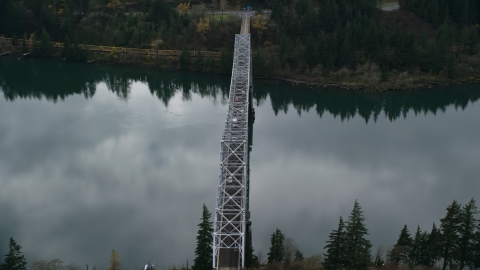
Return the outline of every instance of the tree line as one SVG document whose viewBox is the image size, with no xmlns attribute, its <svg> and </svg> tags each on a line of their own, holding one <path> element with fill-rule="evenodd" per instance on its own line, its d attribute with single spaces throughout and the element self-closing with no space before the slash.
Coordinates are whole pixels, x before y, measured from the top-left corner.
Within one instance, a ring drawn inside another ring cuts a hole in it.
<svg viewBox="0 0 480 270">
<path fill-rule="evenodd" d="M 27 65 L 18 64 L 23 62 L 14 59 L 2 58 L 5 64 L 0 67 L 0 92 L 6 100 L 12 100 L 28 98 L 43 99 L 54 101 L 63 100 L 72 95 L 82 95 L 88 98 L 95 96 L 97 84 L 105 81 L 108 90 L 122 98 L 129 98 L 132 83 L 136 81 L 146 84 L 150 90 L 151 94 L 167 105 L 174 96 L 180 93 L 185 100 L 189 100 L 193 95 L 222 100 L 228 99 L 229 79 L 213 76 L 195 76 L 191 74 L 175 73 L 160 74 L 154 70 L 146 69 L 139 70 L 113 66 L 94 65 L 84 66 L 71 65 L 63 62 L 44 62 L 33 61 Z M 254 103 L 258 106 L 268 100 L 275 114 L 286 113 L 290 110 L 294 110 L 299 114 L 314 111 L 321 117 L 325 114 L 330 114 L 345 122 L 356 117 L 361 117 L 366 122 L 375 121 L 383 115 L 390 121 L 405 118 L 409 115 L 428 114 L 436 114 L 451 108 L 461 110 L 476 102 L 480 99 L 480 93 L 475 86 L 465 86 L 454 91 L 450 89 L 436 89 L 435 91 L 382 93 L 367 93 L 352 91 L 337 91 L 333 90 L 313 91 L 307 88 L 303 89 L 297 88 L 295 95 L 288 84 L 275 84 L 275 88 L 262 84 L 256 85 L 253 95 Z M 67 88 L 63 82 L 54 79 L 60 75 L 69 83 Z M 18 78 L 19 74 L 28 77 L 29 81 Z M 32 85 L 41 86 L 32 89 Z"/>
<path fill-rule="evenodd" d="M 115 0 L 3 0 L 0 4 L 0 34 L 8 37 L 29 39 L 37 41 L 41 40 L 42 36 L 48 36 L 49 41 L 66 42 L 96 45 L 119 46 L 143 48 L 181 49 L 185 47 L 194 47 L 200 50 L 233 48 L 234 34 L 239 26 L 239 21 L 225 20 L 220 21 L 209 19 L 205 5 L 192 8 L 176 1 L 156 0 L 139 0 L 135 1 Z"/>
<path fill-rule="evenodd" d="M 18 243 L 17 245 L 16 241 L 11 237 L 10 236 L 8 248 L 8 252 L 5 256 L 4 262 L 0 264 L 0 269 L 3 270 L 26 270 L 27 261 L 21 251 L 21 247 Z"/>
<path fill-rule="evenodd" d="M 398 239 L 391 249 L 385 251 L 380 246 L 376 253 L 372 254 L 372 245 L 368 238 L 369 232 L 365 224 L 365 218 L 359 202 L 355 201 L 353 209 L 345 222 L 340 216 L 337 228 L 331 231 L 325 246 L 323 256 L 316 254 L 305 258 L 292 238 L 286 237 L 278 228 L 271 234 L 267 263 L 263 262 L 263 254 L 257 253 L 256 259 L 267 270 L 279 269 L 298 270 L 306 269 L 310 270 L 319 269 L 331 270 L 350 269 L 367 269 L 371 267 L 394 269 L 410 269 L 419 266 L 430 269 L 454 270 L 475 269 L 480 267 L 480 221 L 475 199 L 473 198 L 463 206 L 455 200 L 446 208 L 447 212 L 445 216 L 441 218 L 439 228 L 434 222 L 430 232 L 424 231 L 418 226 L 413 236 L 409 233 L 407 225 L 402 228 Z M 202 216 L 197 236 L 197 246 L 195 250 L 195 256 L 194 270 L 210 270 L 212 266 L 212 230 L 211 215 L 204 204 Z M 258 264 L 253 264 L 246 267 L 257 268 Z"/>
<path fill-rule="evenodd" d="M 318 66 L 328 70 L 336 70 L 343 67 L 354 69 L 365 62 L 376 63 L 381 67 L 383 74 L 394 69 L 407 71 L 417 69 L 424 72 L 438 73 L 444 71 L 446 76 L 453 78 L 459 75 L 456 65 L 461 55 L 473 55 L 478 53 L 479 36 L 477 24 L 479 24 L 477 0 L 448 1 L 444 0 L 403 0 L 400 10 L 389 14 L 396 14 L 389 17 L 387 13 L 378 11 L 379 2 L 372 0 L 318 0 L 314 1 L 302 0 L 283 0 L 272 3 L 271 20 L 276 23 L 267 25 L 278 31 L 263 33 L 263 40 L 256 40 L 261 43 L 265 40 L 275 40 L 274 44 L 279 44 L 280 64 L 283 68 L 306 69 Z M 446 8 L 442 16 L 438 16 L 434 25 L 424 22 L 430 22 L 431 8 L 429 4 L 417 4 L 417 2 L 441 3 L 439 5 Z M 409 7 L 415 8 L 416 12 L 424 21 L 419 19 L 413 27 L 403 27 L 401 23 L 408 24 Z M 463 9 L 457 8 L 458 2 L 468 2 Z M 296 57 L 291 54 L 294 50 Z M 398 19 L 400 23 L 393 23 Z"/>
<path fill-rule="evenodd" d="M 21 250 L 22 247 L 11 237 L 10 237 L 8 249 L 8 253 L 5 255 L 5 259 L 3 263 L 0 263 L 0 270 L 27 270 L 27 261 Z M 83 268 L 73 263 L 66 265 L 65 266 L 63 261 L 59 259 L 54 259 L 48 262 L 44 260 L 40 260 L 33 263 L 32 270 L 79 270 Z M 109 265 L 108 270 L 122 270 L 123 267 L 119 259 L 118 253 L 113 249 L 110 256 L 110 261 Z M 96 270 L 96 267 L 87 265 L 85 270 Z"/>
<path fill-rule="evenodd" d="M 318 254 L 305 258 L 302 252 L 298 248 L 293 239 L 287 237 L 277 228 L 270 238 L 271 244 L 265 269 L 290 269 L 294 270 L 309 269 L 323 269 L 327 270 L 348 269 L 368 269 L 368 267 L 381 267 L 385 265 L 396 268 L 401 266 L 411 268 L 418 266 L 455 270 L 475 269 L 480 267 L 480 220 L 477 216 L 479 212 L 474 197 L 468 203 L 463 206 L 455 200 L 448 206 L 446 215 L 441 219 L 438 229 L 434 222 L 430 232 L 422 230 L 418 226 L 414 236 L 410 235 L 407 225 L 402 228 L 397 241 L 393 247 L 386 252 L 387 257 L 385 262 L 383 251 L 379 248 L 373 257 L 371 251 L 372 245 L 367 238 L 369 233 L 366 227 L 363 211 L 358 201 L 355 201 L 353 209 L 345 222 L 341 216 L 337 228 L 332 230 L 324 248 L 323 257 Z M 202 211 L 201 221 L 198 225 L 197 242 L 193 270 L 210 270 L 212 266 L 213 229 L 211 220 L 211 215 L 204 203 Z M 14 239 L 10 237 L 8 252 L 5 256 L 4 263 L 0 264 L 0 270 L 26 270 L 27 261 L 21 251 L 21 247 Z M 71 264 L 65 267 L 60 259 L 56 259 L 48 262 L 42 260 L 34 263 L 33 268 L 37 270 L 79 270 L 78 266 Z M 122 270 L 122 265 L 117 252 L 112 250 L 108 270 Z M 259 254 L 247 260 L 252 264 L 246 267 L 259 267 L 258 262 L 263 263 L 263 255 Z"/>
<path fill-rule="evenodd" d="M 253 70 L 257 74 L 275 74 L 280 71 L 304 74 L 316 68 L 327 74 L 343 68 L 354 69 L 366 63 L 375 63 L 381 71 L 381 80 L 387 80 L 389 71 L 395 70 L 436 74 L 440 73 L 451 79 L 461 76 L 473 76 L 480 68 L 474 60 L 470 61 L 468 57 L 477 54 L 480 40 L 477 25 L 480 21 L 478 0 L 400 0 L 401 10 L 390 13 L 378 11 L 379 4 L 378 0 L 284 0 L 272 1 L 256 0 L 257 9 L 271 9 L 271 15 L 259 15 L 252 19 L 252 32 L 253 48 L 259 53 Z M 234 34 L 239 32 L 239 19 L 234 16 L 213 16 L 216 11 L 239 7 L 238 1 L 199 1 L 203 4 L 193 6 L 179 1 L 168 2 L 164 0 L 138 0 L 130 2 L 123 0 L 3 0 L 0 4 L 0 34 L 15 38 L 64 42 L 71 45 L 71 49 L 65 51 L 63 57 L 70 59 L 85 59 L 74 45 L 81 44 L 186 50 L 207 50 L 233 52 Z M 45 47 L 35 49 L 34 53 L 40 56 L 48 56 L 52 51 Z M 280 53 L 278 58 L 264 59 L 261 54 L 265 51 Z M 184 59 L 182 69 L 191 68 L 193 64 Z M 412 21 L 414 25 L 404 26 Z M 249 1 L 240 1 L 243 5 Z"/>
<path fill-rule="evenodd" d="M 405 224 L 394 247 L 389 253 L 389 260 L 396 265 L 405 264 L 410 266 L 423 265 L 432 267 L 435 266 L 439 267 L 443 270 L 448 269 L 474 269 L 480 267 L 480 219 L 475 218 L 478 212 L 475 200 L 471 199 L 468 203 L 463 206 L 454 200 L 451 205 L 448 206 L 446 215 L 441 219 L 439 229 L 434 223 L 430 232 L 424 231 L 418 226 L 416 231 L 412 238 Z"/>
<path fill-rule="evenodd" d="M 420 17 L 437 26 L 440 26 L 446 19 L 450 20 L 458 26 L 461 27 L 474 25 L 480 23 L 480 5 L 478 0 L 442 0 L 438 1 L 432 0 L 400 0 L 399 3 L 402 7 L 406 8 L 416 13 Z"/>
</svg>

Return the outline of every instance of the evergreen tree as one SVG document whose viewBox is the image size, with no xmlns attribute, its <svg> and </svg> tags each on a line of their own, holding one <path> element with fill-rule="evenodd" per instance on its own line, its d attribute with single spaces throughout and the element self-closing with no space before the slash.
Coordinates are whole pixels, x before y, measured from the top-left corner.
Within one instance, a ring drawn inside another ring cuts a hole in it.
<svg viewBox="0 0 480 270">
<path fill-rule="evenodd" d="M 472 26 L 469 28 L 468 41 L 468 53 L 471 55 L 473 55 L 477 53 L 478 52 L 479 40 L 479 36 L 478 31 L 476 28 L 476 26 Z"/>
<path fill-rule="evenodd" d="M 453 79 L 457 77 L 458 75 L 457 69 L 456 66 L 455 59 L 453 55 L 449 55 L 447 59 L 446 68 L 447 76 L 449 79 Z"/>
<path fill-rule="evenodd" d="M 309 8 L 304 18 L 301 23 L 302 29 L 301 35 L 304 36 L 311 32 L 313 33 L 318 32 L 318 17 L 317 12 L 316 12 L 311 8 Z"/>
<path fill-rule="evenodd" d="M 414 237 L 413 238 L 411 248 L 408 255 L 410 265 L 412 266 L 416 266 L 420 260 L 419 257 L 420 257 L 419 253 L 420 253 L 422 237 L 422 231 L 420 230 L 420 226 L 417 226 L 417 230 Z"/>
<path fill-rule="evenodd" d="M 469 45 L 469 31 L 467 26 L 464 26 L 459 34 L 457 39 L 460 44 L 461 48 L 461 53 L 466 54 L 468 53 Z"/>
<path fill-rule="evenodd" d="M 311 68 L 316 66 L 320 63 L 321 57 L 318 50 L 317 45 L 317 43 L 312 33 L 311 32 L 308 36 L 305 51 L 305 60 Z"/>
<path fill-rule="evenodd" d="M 411 250 L 413 242 L 411 237 L 408 231 L 407 225 L 404 225 L 404 226 L 394 247 L 391 251 L 389 255 L 390 259 L 390 261 L 396 264 L 397 265 L 407 263 L 408 259 L 408 256 Z"/>
<path fill-rule="evenodd" d="M 378 52 L 379 44 L 378 45 L 377 29 L 375 25 L 376 24 L 374 24 L 369 27 L 365 36 L 364 45 L 365 43 L 365 48 L 367 53 L 370 58 L 374 58 Z"/>
<path fill-rule="evenodd" d="M 326 253 L 324 253 L 325 258 L 324 263 L 324 269 L 329 270 L 335 270 L 344 268 L 345 263 L 346 259 L 345 254 L 346 250 L 345 249 L 345 226 L 342 217 L 340 218 L 337 230 L 333 230 L 330 234 L 327 244 L 323 249 L 326 249 Z"/>
<path fill-rule="evenodd" d="M 118 253 L 114 250 L 113 249 L 111 253 L 110 264 L 108 270 L 120 270 L 122 269 L 122 265 L 119 260 L 118 255 Z"/>
<path fill-rule="evenodd" d="M 74 16 L 68 3 L 68 1 L 65 1 L 65 3 L 62 14 L 63 18 L 61 24 L 61 29 L 64 35 L 71 35 L 74 27 Z"/>
<path fill-rule="evenodd" d="M 480 22 L 480 2 L 479 4 L 478 0 L 469 0 L 469 5 L 468 3 L 469 9 L 469 20 L 468 24 L 470 25 L 474 25 Z"/>
<path fill-rule="evenodd" d="M 198 225 L 199 228 L 197 238 L 197 246 L 195 250 L 195 255 L 194 264 L 192 267 L 193 270 L 212 270 L 213 260 L 212 256 L 213 252 L 213 229 L 211 221 L 210 223 L 211 214 L 208 210 L 205 204 L 203 204 L 203 209 L 201 221 Z"/>
<path fill-rule="evenodd" d="M 303 17 L 307 12 L 309 8 L 309 2 L 306 0 L 297 0 L 297 2 L 295 4 L 295 10 L 296 14 L 297 14 L 301 17 Z"/>
<path fill-rule="evenodd" d="M 431 266 L 435 265 L 436 263 L 439 259 L 441 255 L 442 250 L 441 233 L 437 228 L 435 224 L 433 222 L 432 229 L 428 238 L 428 256 L 426 261 L 426 265 Z"/>
<path fill-rule="evenodd" d="M 477 227 L 475 235 L 475 241 L 473 254 L 474 256 L 474 260 L 473 262 L 474 268 L 480 268 L 480 220 L 478 220 L 477 225 Z"/>
<path fill-rule="evenodd" d="M 247 226 L 247 231 L 248 229 L 245 245 L 245 268 L 250 268 L 255 267 L 254 255 L 253 254 L 254 251 L 252 243 L 252 238 L 251 227 L 249 226 Z"/>
<path fill-rule="evenodd" d="M 358 201 L 355 201 L 354 207 L 348 220 L 346 225 L 345 240 L 346 261 L 345 266 L 348 269 L 354 269 L 358 270 L 363 269 L 367 269 L 368 264 L 370 263 L 371 253 L 371 244 L 369 240 L 365 239 L 365 236 L 368 235 L 368 231 L 363 222 L 365 219 L 362 211 Z"/>
<path fill-rule="evenodd" d="M 27 263 L 25 258 L 21 251 L 21 246 L 17 244 L 15 240 L 11 237 L 10 236 L 9 246 L 9 250 L 7 254 L 5 255 L 4 268 L 6 270 L 26 270 L 26 267 Z"/>
<path fill-rule="evenodd" d="M 50 36 L 49 35 L 45 28 L 46 27 L 43 27 L 40 36 L 40 44 L 37 44 L 36 40 L 35 42 L 34 40 L 33 49 L 33 53 L 36 55 L 43 57 L 48 57 L 53 51 L 53 45 L 51 42 Z"/>
<path fill-rule="evenodd" d="M 299 250 L 298 249 L 295 251 L 294 260 L 295 261 L 303 261 L 304 257 L 303 253 Z"/>
<path fill-rule="evenodd" d="M 321 2 L 323 2 L 323 4 L 318 14 L 319 18 L 320 27 L 324 29 L 325 31 L 330 32 L 334 32 L 339 22 L 339 16 L 338 7 L 335 0 L 326 0 Z"/>
<path fill-rule="evenodd" d="M 350 24 L 347 23 L 347 26 L 343 35 L 343 41 L 338 52 L 338 57 L 337 61 L 338 61 L 337 65 L 340 67 L 345 66 L 351 62 L 352 61 L 353 51 L 352 45 L 350 28 Z"/>
<path fill-rule="evenodd" d="M 398 62 L 398 66 L 403 67 L 414 66 L 418 63 L 418 59 L 417 55 L 416 48 L 414 45 L 414 38 L 412 34 L 401 31 L 399 43 L 398 42 L 397 49 L 398 53 L 397 58 Z"/>
<path fill-rule="evenodd" d="M 271 243 L 270 250 L 268 254 L 268 263 L 276 262 L 280 262 L 283 261 L 284 247 L 284 236 L 281 231 L 277 228 L 275 232 L 271 235 Z"/>
<path fill-rule="evenodd" d="M 442 70 L 444 62 L 443 61 L 445 56 L 439 48 L 441 46 L 435 42 L 430 42 L 428 46 L 427 52 L 424 59 L 423 58 L 420 66 L 422 70 L 427 72 L 432 71 L 433 73 L 437 73 Z"/>
<path fill-rule="evenodd" d="M 285 22 L 284 20 L 285 14 L 281 1 L 274 1 L 272 2 L 271 11 L 271 19 L 275 22 L 280 26 L 283 26 Z"/>
<path fill-rule="evenodd" d="M 148 19 L 155 24 L 156 28 L 157 28 L 161 27 L 164 23 L 168 27 L 170 27 L 172 14 L 171 7 L 167 4 L 165 0 L 152 0 L 151 6 L 148 15 Z"/>
<path fill-rule="evenodd" d="M 452 15 L 453 20 L 457 25 L 462 26 L 468 25 L 469 19 L 469 1 L 467 0 L 458 0 L 451 6 L 453 12 L 451 13 Z"/>
<path fill-rule="evenodd" d="M 319 56 L 321 61 L 325 68 L 327 66 L 328 56 L 332 54 L 328 52 L 328 41 L 322 31 L 319 35 L 317 42 L 318 47 L 317 48 L 318 52 L 318 56 Z"/>
<path fill-rule="evenodd" d="M 28 12 L 23 2 L 19 1 L 1 1 L 5 9 L 4 14 L 0 14 L 1 18 L 0 21 L 4 20 L 3 21 L 4 25 L 1 33 L 3 34 L 20 36 L 27 30 L 28 24 Z"/>
<path fill-rule="evenodd" d="M 423 231 L 420 235 L 419 247 L 418 249 L 415 266 L 416 265 L 426 265 L 428 266 L 431 262 L 429 258 L 429 251 L 428 246 L 429 234 L 425 231 Z"/>
<path fill-rule="evenodd" d="M 437 0 L 430 0 L 428 6 L 425 10 L 425 11 L 429 11 L 428 12 L 425 18 L 427 20 L 433 24 L 437 26 L 439 25 L 441 21 L 440 18 L 440 13 L 439 9 L 438 2 Z"/>
<path fill-rule="evenodd" d="M 473 198 L 463 208 L 460 215 L 460 236 L 457 255 L 459 260 L 459 269 L 462 270 L 465 268 L 472 268 L 474 261 L 475 232 L 477 224 L 476 225 L 477 221 L 474 216 L 478 213 L 476 204 Z"/>
<path fill-rule="evenodd" d="M 190 51 L 189 51 L 185 48 L 184 48 L 179 58 L 180 66 L 181 70 L 188 70 L 190 66 L 191 58 Z"/>
<path fill-rule="evenodd" d="M 447 266 L 451 269 L 456 258 L 456 250 L 458 250 L 458 245 L 460 238 L 461 212 L 460 204 L 459 204 L 454 200 L 451 205 L 447 207 L 447 213 L 445 217 L 439 221 L 441 221 L 440 229 L 441 231 L 441 241 L 442 245 L 441 250 L 441 255 L 443 262 L 442 270 L 446 270 Z"/>
</svg>

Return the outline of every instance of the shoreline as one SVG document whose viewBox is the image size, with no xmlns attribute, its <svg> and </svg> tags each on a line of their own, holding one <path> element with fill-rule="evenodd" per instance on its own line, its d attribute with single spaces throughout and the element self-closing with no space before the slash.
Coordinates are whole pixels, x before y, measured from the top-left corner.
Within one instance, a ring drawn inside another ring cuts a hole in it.
<svg viewBox="0 0 480 270">
<path fill-rule="evenodd" d="M 257 79 L 278 81 L 295 85 L 301 85 L 307 87 L 314 87 L 318 88 L 333 87 L 348 90 L 353 90 L 363 92 L 378 92 L 412 91 L 441 86 L 471 84 L 469 85 L 480 84 L 480 73 L 474 76 L 451 79 L 446 78 L 440 74 L 435 75 L 422 73 L 412 74 L 405 72 L 392 71 L 387 73 L 387 80 L 383 81 L 379 80 L 380 72 L 375 64 L 365 64 L 354 71 L 343 68 L 335 72 L 331 72 L 328 76 L 323 76 L 321 71 L 316 68 L 310 71 L 307 68 L 307 74 L 301 74 L 294 72 L 288 72 L 284 70 L 275 71 L 268 74 L 264 72 L 264 75 L 255 74 L 252 78 Z M 92 64 L 97 63 L 133 67 L 141 67 L 161 70 L 197 72 L 203 74 L 220 75 L 231 76 L 228 74 L 221 73 L 219 69 L 219 59 L 215 59 L 214 64 L 214 70 L 207 70 L 204 68 L 200 70 L 193 68 L 194 64 L 194 59 L 190 63 L 188 69 L 183 69 L 179 67 L 179 57 L 174 58 L 170 57 L 163 58 L 156 56 L 143 57 L 136 55 L 119 54 L 112 58 L 109 52 L 100 52 L 90 53 L 89 57 L 84 61 L 66 60 L 61 57 L 57 50 L 51 57 L 40 59 L 50 59 L 61 60 L 71 62 L 82 62 Z M 2 50 L 6 48 L 0 48 L 0 53 L 4 53 L 8 52 L 12 55 L 23 57 L 23 54 L 16 51 Z M 369 66 L 365 73 L 358 72 L 359 68 L 364 70 L 367 65 Z M 29 55 L 28 57 L 37 58 L 37 57 Z"/>
<path fill-rule="evenodd" d="M 473 85 L 480 84 L 480 78 L 475 79 L 470 81 L 457 81 L 445 82 L 437 83 L 433 82 L 426 84 L 417 84 L 412 87 L 400 88 L 381 88 L 371 89 L 365 88 L 361 86 L 352 86 L 354 87 L 333 82 L 321 83 L 310 82 L 306 81 L 286 78 L 254 76 L 253 79 L 268 80 L 275 81 L 279 81 L 293 85 L 299 85 L 307 87 L 331 87 L 340 88 L 346 90 L 352 90 L 364 92 L 374 92 L 378 93 L 387 92 L 392 92 L 413 91 L 425 89 L 429 89 L 440 86 L 465 85 Z"/>
</svg>

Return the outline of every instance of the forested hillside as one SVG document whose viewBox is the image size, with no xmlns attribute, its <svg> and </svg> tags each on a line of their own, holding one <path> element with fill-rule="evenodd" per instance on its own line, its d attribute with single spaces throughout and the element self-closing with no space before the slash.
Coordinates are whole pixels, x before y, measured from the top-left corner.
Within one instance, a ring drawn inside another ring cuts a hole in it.
<svg viewBox="0 0 480 270">
<path fill-rule="evenodd" d="M 239 9 L 250 2 L 259 13 L 252 20 L 252 45 L 255 52 L 254 70 L 257 74 L 288 77 L 313 78 L 321 82 L 326 78 L 346 79 L 355 76 L 369 85 L 388 80 L 392 73 L 403 81 L 407 75 L 440 74 L 440 78 L 478 78 L 480 73 L 479 38 L 480 8 L 479 0 L 400 0 L 400 10 L 387 12 L 379 9 L 380 3 L 375 0 L 259 0 L 255 1 L 211 0 L 188 2 L 157 0 L 2 0 L 0 4 L 0 35 L 19 39 L 66 41 L 74 43 L 142 48 L 189 50 L 206 50 L 231 52 L 233 48 L 234 34 L 239 32 L 239 16 L 222 14 L 224 10 Z M 263 52 L 278 53 L 278 57 L 265 58 Z M 49 52 L 42 51 L 39 55 L 48 56 Z M 272 11 L 262 13 L 262 9 Z"/>
<path fill-rule="evenodd" d="M 472 55 L 478 53 L 478 24 L 479 12 L 477 0 L 446 1 L 428 0 L 411 0 L 401 3 L 402 10 L 393 12 L 383 12 L 377 9 L 378 3 L 374 0 L 323 0 L 315 2 L 305 0 L 289 1 L 286 10 L 284 4 L 277 2 L 273 5 L 271 18 L 281 34 L 266 39 L 278 41 L 282 64 L 299 65 L 300 59 L 290 59 L 287 53 L 294 51 L 299 55 L 304 55 L 304 61 L 311 68 L 320 64 L 331 69 L 340 68 L 344 66 L 353 68 L 368 61 L 378 63 L 382 68 L 405 70 L 419 68 L 421 71 L 439 73 L 450 61 L 452 65 L 449 76 L 456 76 L 453 64 L 460 54 Z M 426 21 L 417 18 L 417 23 L 412 25 L 409 17 L 410 9 Z M 455 6 L 463 1 L 466 7 L 461 9 Z M 431 6 L 437 6 L 437 12 Z M 438 11 L 441 6 L 442 13 Z"/>
</svg>

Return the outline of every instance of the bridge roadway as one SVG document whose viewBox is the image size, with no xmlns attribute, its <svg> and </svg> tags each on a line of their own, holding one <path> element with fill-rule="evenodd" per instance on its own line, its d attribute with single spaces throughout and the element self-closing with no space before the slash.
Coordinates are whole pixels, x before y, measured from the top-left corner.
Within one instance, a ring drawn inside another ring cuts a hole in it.
<svg viewBox="0 0 480 270">
<path fill-rule="evenodd" d="M 251 100 L 253 91 L 251 61 L 250 32 L 250 14 L 243 14 L 240 34 L 235 34 L 235 45 L 229 99 L 229 104 L 223 136 L 221 142 L 219 177 L 217 188 L 217 194 L 214 221 L 213 244 L 213 269 L 240 269 L 245 267 L 245 259 L 251 243 L 251 236 L 248 203 L 248 192 L 249 133 L 249 121 L 254 113 Z"/>
</svg>

